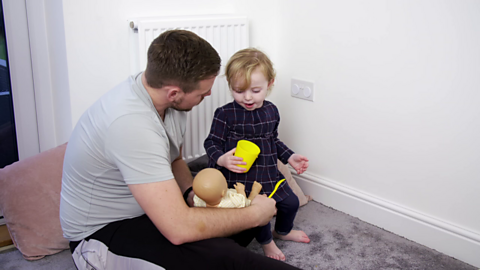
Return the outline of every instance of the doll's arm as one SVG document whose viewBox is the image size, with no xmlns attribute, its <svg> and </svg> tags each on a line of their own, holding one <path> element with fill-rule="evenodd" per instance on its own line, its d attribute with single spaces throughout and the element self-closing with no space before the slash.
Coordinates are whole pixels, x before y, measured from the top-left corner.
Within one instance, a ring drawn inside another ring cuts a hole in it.
<svg viewBox="0 0 480 270">
<path fill-rule="evenodd" d="M 242 183 L 236 182 L 238 183 L 234 184 L 235 189 L 237 192 L 237 193 L 242 195 L 246 197 L 245 188 L 245 187 Z"/>
<path fill-rule="evenodd" d="M 248 198 L 249 200 L 253 200 L 260 192 L 262 188 L 262 185 L 256 181 L 255 181 L 252 186 L 252 189 Z"/>
</svg>

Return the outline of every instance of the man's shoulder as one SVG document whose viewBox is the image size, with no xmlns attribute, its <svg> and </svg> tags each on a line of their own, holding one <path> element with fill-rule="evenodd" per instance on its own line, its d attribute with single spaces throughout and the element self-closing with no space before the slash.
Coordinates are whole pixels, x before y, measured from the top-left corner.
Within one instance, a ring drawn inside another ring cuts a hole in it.
<svg viewBox="0 0 480 270">
<path fill-rule="evenodd" d="M 188 111 L 182 111 L 176 110 L 172 108 L 168 108 L 167 110 L 169 111 L 176 120 L 184 120 L 186 121 Z"/>
<path fill-rule="evenodd" d="M 100 104 L 96 105 L 102 107 L 104 112 L 113 120 L 127 115 L 134 115 L 134 117 L 152 117 L 156 113 L 152 110 L 151 106 L 147 103 L 133 90 L 132 85 L 136 82 L 131 78 L 129 78 L 118 84 L 103 96 L 99 101 Z"/>
</svg>

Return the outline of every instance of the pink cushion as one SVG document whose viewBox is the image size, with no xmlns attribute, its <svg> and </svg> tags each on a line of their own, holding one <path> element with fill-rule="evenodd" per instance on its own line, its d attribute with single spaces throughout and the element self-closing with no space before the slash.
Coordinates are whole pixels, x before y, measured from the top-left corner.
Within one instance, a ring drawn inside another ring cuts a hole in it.
<svg viewBox="0 0 480 270">
<path fill-rule="evenodd" d="M 283 164 L 280 160 L 277 160 L 278 169 L 283 175 L 287 181 L 290 187 L 297 196 L 299 200 L 300 206 L 302 206 L 308 203 L 308 201 L 312 200 L 311 196 L 306 196 L 302 190 L 298 185 L 292 175 L 287 165 Z"/>
<path fill-rule="evenodd" d="M 59 146 L 8 166 L 0 170 L 0 208 L 3 213 L 8 230 L 15 245 L 27 260 L 37 260 L 42 258 L 46 255 L 54 254 L 68 248 L 68 241 L 63 237 L 59 217 L 59 209 L 62 173 L 63 160 L 67 143 Z"/>
</svg>

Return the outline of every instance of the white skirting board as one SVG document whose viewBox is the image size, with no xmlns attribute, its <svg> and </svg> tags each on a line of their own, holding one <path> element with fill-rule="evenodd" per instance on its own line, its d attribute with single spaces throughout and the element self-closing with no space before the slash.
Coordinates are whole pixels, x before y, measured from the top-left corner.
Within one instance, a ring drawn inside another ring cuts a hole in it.
<svg viewBox="0 0 480 270">
<path fill-rule="evenodd" d="M 390 202 L 359 191 L 349 187 L 341 185 L 333 181 L 327 180 L 312 174 L 306 173 L 297 176 L 292 170 L 292 173 L 298 184 L 307 195 L 311 195 L 315 201 L 316 201 L 369 223 L 415 242 L 472 265 L 476 267 L 480 267 L 480 235 L 474 232 L 455 226 L 444 221 L 433 218 L 426 215 Z"/>
</svg>

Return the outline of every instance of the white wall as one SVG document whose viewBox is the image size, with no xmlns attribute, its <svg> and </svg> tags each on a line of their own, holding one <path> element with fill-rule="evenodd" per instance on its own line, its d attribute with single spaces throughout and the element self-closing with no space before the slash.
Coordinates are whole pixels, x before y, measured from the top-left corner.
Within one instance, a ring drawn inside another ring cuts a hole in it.
<svg viewBox="0 0 480 270">
<path fill-rule="evenodd" d="M 291 109 L 282 114 L 281 134 L 283 139 L 299 152 L 309 156 L 312 164 L 310 172 L 339 182 L 442 219 L 480 233 L 480 215 L 473 214 L 473 210 L 480 205 L 480 165 L 480 126 L 477 121 L 480 114 L 480 15 L 480 1 L 312 1 L 300 0 L 295 2 L 283 1 L 281 11 L 283 36 L 276 42 L 282 44 L 278 65 L 282 70 L 276 89 L 283 92 L 274 96 L 279 106 Z M 315 82 L 317 100 L 313 103 L 291 98 L 287 90 L 292 77 L 304 78 Z"/>
<path fill-rule="evenodd" d="M 324 182 L 373 201 L 377 201 L 411 215 L 421 217 L 417 222 L 430 221 L 441 230 L 446 227 L 470 237 L 467 241 L 474 242 L 478 253 L 480 234 L 480 218 L 478 214 L 480 182 L 480 126 L 477 121 L 480 114 L 480 16 L 480 1 L 332 1 L 285 0 L 281 1 L 267 1 L 278 12 L 274 17 L 277 24 L 273 33 L 266 13 L 273 9 L 263 8 L 263 12 L 249 12 L 253 32 L 252 46 L 264 47 L 273 55 L 278 71 L 277 83 L 271 98 L 281 109 L 282 121 L 280 129 L 280 137 L 296 151 L 310 157 L 309 173 L 305 179 L 311 182 L 307 187 L 319 187 Z M 290 97 L 289 91 L 291 77 L 315 82 L 316 96 L 314 103 Z M 471 250 L 452 251 L 453 245 L 443 242 L 433 247 L 465 260 Z M 323 192 L 314 193 L 316 200 L 336 204 L 327 198 L 328 188 L 323 187 Z M 247 12 L 257 1 L 243 1 L 237 6 Z M 342 205 L 342 210 L 353 214 L 360 205 Z M 263 38 L 263 34 L 276 37 L 268 41 Z M 399 224 L 375 224 L 397 228 Z"/>
<path fill-rule="evenodd" d="M 476 121 L 480 114 L 480 76 L 480 16 L 480 1 L 436 1 L 432 0 L 410 1 L 345 0 L 339 1 L 278 0 L 182 1 L 85 0 L 63 2 L 72 118 L 74 124 L 86 108 L 109 89 L 130 74 L 129 29 L 126 25 L 128 18 L 150 16 L 231 13 L 245 14 L 250 18 L 251 44 L 266 51 L 275 63 L 278 75 L 275 88 L 270 98 L 280 107 L 282 118 L 280 137 L 294 150 L 310 158 L 309 178 L 316 188 L 326 182 L 387 205 L 398 207 L 398 219 L 406 223 L 409 217 L 401 217 L 402 211 L 417 215 L 420 224 L 423 220 L 435 220 L 438 232 L 447 227 L 473 237 L 465 239 L 479 248 L 480 218 L 478 214 L 480 182 L 480 127 Z M 313 103 L 289 97 L 290 78 L 310 80 L 315 83 L 316 99 Z M 469 260 L 471 249 L 442 249 L 447 243 L 426 242 L 431 247 L 479 266 L 480 262 Z M 346 205 L 340 210 L 356 215 L 357 208 L 366 211 L 359 205 Z M 335 201 L 316 193 L 315 200 L 335 206 Z"/>
<path fill-rule="evenodd" d="M 86 109 L 103 94 L 131 74 L 131 42 L 132 30 L 128 27 L 129 19 L 140 17 L 215 14 L 233 13 L 232 1 L 216 0 L 193 1 L 187 0 L 176 1 L 160 0 L 105 0 L 99 1 L 95 0 L 67 1 L 63 0 L 64 14 L 70 89 L 72 104 L 72 120 L 74 124 Z"/>
</svg>

